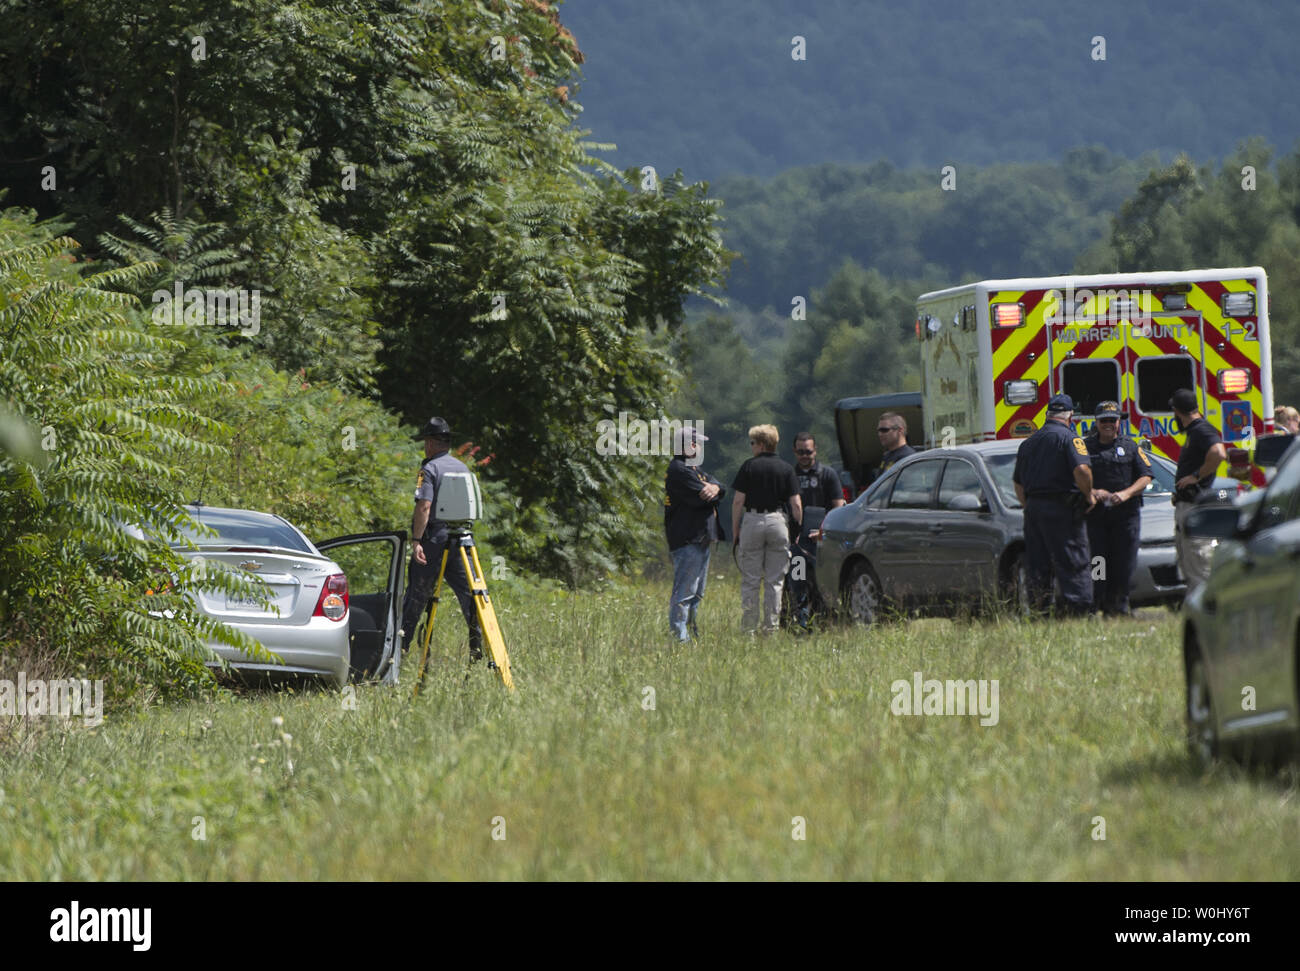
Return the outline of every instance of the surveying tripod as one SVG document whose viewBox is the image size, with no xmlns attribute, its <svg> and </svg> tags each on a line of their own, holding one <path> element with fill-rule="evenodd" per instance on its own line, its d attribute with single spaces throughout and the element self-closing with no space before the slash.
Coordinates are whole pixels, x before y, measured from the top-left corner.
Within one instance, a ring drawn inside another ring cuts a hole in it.
<svg viewBox="0 0 1300 971">
<path fill-rule="evenodd" d="M 488 595 L 486 584 L 471 533 L 468 528 L 454 528 L 450 532 L 428 608 L 423 638 L 422 655 L 414 695 L 418 698 L 425 676 L 433 626 L 439 601 L 439 595 L 449 558 L 454 548 L 460 557 L 474 600 L 479 625 L 489 649 L 489 655 L 503 682 L 510 691 L 514 690 L 508 656 L 492 604 Z"/>
</svg>

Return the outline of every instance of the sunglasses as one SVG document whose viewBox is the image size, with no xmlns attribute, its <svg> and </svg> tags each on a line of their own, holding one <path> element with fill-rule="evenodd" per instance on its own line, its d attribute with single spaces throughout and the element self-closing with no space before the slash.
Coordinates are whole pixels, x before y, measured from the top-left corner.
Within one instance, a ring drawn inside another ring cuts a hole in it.
<svg viewBox="0 0 1300 971">
<path fill-rule="evenodd" d="M 901 429 L 901 426 L 882 426 L 877 429 L 878 434 L 882 434 Z"/>
<path fill-rule="evenodd" d="M 1117 417 L 1100 417 L 1095 420 L 1099 423 L 1117 424 L 1119 420 Z"/>
<path fill-rule="evenodd" d="M 795 452 L 798 455 L 804 456 L 811 455 L 815 454 L 815 449 L 796 449 Z"/>
</svg>

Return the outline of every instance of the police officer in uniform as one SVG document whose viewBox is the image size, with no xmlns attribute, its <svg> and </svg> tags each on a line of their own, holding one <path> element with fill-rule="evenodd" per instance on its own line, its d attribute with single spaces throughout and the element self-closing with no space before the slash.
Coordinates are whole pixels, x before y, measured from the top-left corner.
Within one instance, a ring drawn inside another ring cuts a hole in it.
<svg viewBox="0 0 1300 971">
<path fill-rule="evenodd" d="M 1070 422 L 1075 405 L 1069 395 L 1061 394 L 1051 397 L 1044 426 L 1020 444 L 1012 479 L 1024 511 L 1024 530 L 1026 545 L 1026 571 L 1031 603 L 1036 610 L 1045 610 L 1051 598 L 1053 572 L 1059 584 L 1066 614 L 1083 615 L 1092 612 L 1092 587 L 1089 547 L 1082 514 L 1094 508 L 1092 473 L 1087 445 L 1074 432 Z"/>
<path fill-rule="evenodd" d="M 1128 595 L 1138 555 L 1143 493 L 1152 480 L 1151 463 L 1134 441 L 1119 435 L 1121 409 L 1116 401 L 1103 401 L 1096 407 L 1094 428 L 1085 441 L 1091 460 L 1094 489 L 1091 495 L 1098 505 L 1086 519 L 1091 558 L 1102 557 L 1103 573 L 1094 577 L 1094 606 L 1108 616 L 1130 614 Z"/>
<path fill-rule="evenodd" d="M 803 517 L 800 530 L 791 547 L 791 564 L 787 576 L 781 615 L 781 627 L 789 626 L 792 613 L 795 624 L 806 630 L 812 615 L 826 612 L 819 593 L 815 577 L 817 528 L 827 512 L 845 504 L 839 476 L 832 468 L 818 461 L 815 438 L 809 431 L 797 433 L 794 444 L 796 463 L 794 467 L 799 486 Z"/>
<path fill-rule="evenodd" d="M 448 523 L 432 518 L 436 506 L 438 490 L 443 475 L 452 472 L 469 473 L 467 466 L 449 453 L 451 430 L 444 418 L 433 416 L 412 440 L 423 440 L 426 460 L 421 466 L 417 477 L 412 533 L 415 540 L 402 616 L 403 650 L 407 648 L 410 637 L 428 601 L 450 539 Z M 455 593 L 469 631 L 469 651 L 471 663 L 482 658 L 482 638 L 473 597 L 458 551 L 453 548 L 448 557 L 443 583 Z"/>
</svg>

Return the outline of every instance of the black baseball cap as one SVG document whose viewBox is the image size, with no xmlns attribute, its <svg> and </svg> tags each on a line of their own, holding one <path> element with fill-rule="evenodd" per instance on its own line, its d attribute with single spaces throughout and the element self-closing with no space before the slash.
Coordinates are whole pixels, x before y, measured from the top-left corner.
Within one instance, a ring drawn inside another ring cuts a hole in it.
<svg viewBox="0 0 1300 971">
<path fill-rule="evenodd" d="M 1195 391 L 1188 389 L 1178 389 L 1171 397 L 1169 403 L 1172 409 L 1186 414 L 1190 414 L 1198 410 L 1199 404 Z"/>
<path fill-rule="evenodd" d="M 1057 413 L 1072 412 L 1076 409 L 1072 398 L 1067 394 L 1061 393 L 1050 398 L 1047 408 L 1048 414 Z"/>
<path fill-rule="evenodd" d="M 1102 401 L 1096 407 L 1094 417 L 1099 419 L 1104 417 L 1109 418 L 1113 417 L 1117 419 L 1122 417 L 1122 412 L 1118 403 L 1114 401 Z"/>
<path fill-rule="evenodd" d="M 429 437 L 446 438 L 451 438 L 451 430 L 449 425 L 442 417 L 432 417 L 426 423 L 418 434 L 412 436 L 412 440 L 419 441 Z"/>
</svg>

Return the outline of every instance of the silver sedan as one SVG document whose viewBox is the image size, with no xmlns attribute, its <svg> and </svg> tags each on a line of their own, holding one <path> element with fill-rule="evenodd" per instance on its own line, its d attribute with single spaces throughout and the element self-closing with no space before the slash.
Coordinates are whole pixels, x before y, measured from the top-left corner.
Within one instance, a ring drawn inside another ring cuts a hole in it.
<svg viewBox="0 0 1300 971">
<path fill-rule="evenodd" d="M 400 660 L 397 638 L 405 544 L 405 533 L 373 533 L 339 537 L 315 545 L 301 530 L 279 516 L 256 511 L 193 505 L 184 509 L 203 528 L 188 531 L 187 536 L 196 549 L 179 551 L 201 571 L 213 568 L 237 571 L 257 579 L 270 604 L 221 591 L 199 590 L 194 596 L 200 610 L 230 627 L 245 632 L 283 662 L 267 664 L 219 642 L 207 645 L 239 671 L 318 676 L 338 687 L 346 684 L 350 676 L 396 679 Z"/>
</svg>

